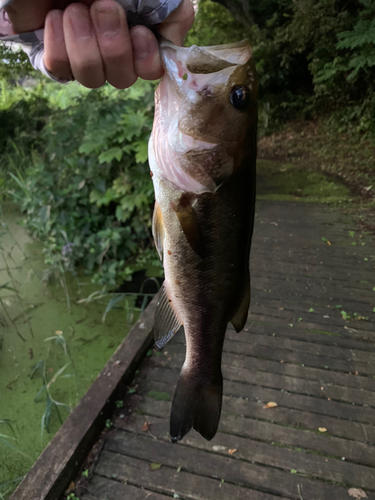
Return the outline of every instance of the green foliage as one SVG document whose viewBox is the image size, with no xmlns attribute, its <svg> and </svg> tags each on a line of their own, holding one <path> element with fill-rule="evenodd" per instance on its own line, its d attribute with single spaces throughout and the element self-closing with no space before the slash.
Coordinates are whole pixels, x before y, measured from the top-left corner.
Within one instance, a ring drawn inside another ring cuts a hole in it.
<svg viewBox="0 0 375 500">
<path fill-rule="evenodd" d="M 187 36 L 186 45 L 189 46 L 194 44 L 200 46 L 216 45 L 235 42 L 249 37 L 250 29 L 246 27 L 238 20 L 223 6 L 215 3 L 209 0 L 200 0 L 199 5 L 199 9 L 193 27 Z"/>
<path fill-rule="evenodd" d="M 64 374 L 65 371 L 72 363 L 71 359 L 68 352 L 66 340 L 62 334 L 44 339 L 45 341 L 50 343 L 48 349 L 46 359 L 43 359 L 36 363 L 31 369 L 30 378 L 38 376 L 42 377 L 42 386 L 34 398 L 34 402 L 38 403 L 43 401 L 45 404 L 45 409 L 41 419 L 41 437 L 44 431 L 50 432 L 51 424 L 52 412 L 55 411 L 61 426 L 63 422 L 60 409 L 71 411 L 71 407 L 65 403 L 57 401 L 52 395 L 52 388 L 59 378 L 72 378 L 74 374 Z M 46 364 L 50 354 L 51 345 L 52 343 L 63 349 L 64 359 L 70 358 L 63 366 L 58 369 L 54 376 L 49 379 L 47 373 L 47 368 Z"/>
<path fill-rule="evenodd" d="M 18 79 L 29 75 L 33 70 L 32 66 L 30 65 L 29 60 L 26 54 L 16 46 L 15 47 L 10 44 L 0 43 L 0 78 L 11 79 Z"/>
<path fill-rule="evenodd" d="M 133 270 L 147 267 L 149 263 L 160 267 L 152 246 L 150 226 L 153 202 L 153 189 L 147 162 L 147 145 L 153 118 L 153 83 L 141 82 L 124 92 L 107 87 L 96 91 L 75 92 L 68 86 L 57 92 L 54 84 L 45 84 L 43 91 L 35 89 L 38 99 L 47 99 L 48 104 L 43 124 L 33 144 L 22 144 L 22 148 L 7 158 L 12 182 L 8 192 L 26 214 L 25 223 L 32 234 L 43 241 L 45 248 L 45 261 L 52 268 L 75 272 L 78 265 L 82 265 L 86 273 L 95 273 L 92 280 L 101 284 L 115 285 L 118 279 L 130 279 Z M 10 113 L 23 101 L 19 101 L 9 108 Z M 24 133 L 29 138 L 28 128 Z M 66 92 L 70 95 L 67 101 Z"/>
<path fill-rule="evenodd" d="M 40 86 L 36 87 L 32 92 L 28 92 L 23 88 L 17 85 L 10 84 L 5 80 L 0 80 L 0 173 L 4 176 L 10 167 L 9 161 L 16 151 L 23 154 L 29 154 L 31 150 L 39 150 L 43 147 L 40 133 L 46 122 L 49 110 L 48 101 L 42 92 Z"/>
<path fill-rule="evenodd" d="M 247 25 L 251 35 L 259 80 L 261 111 L 261 126 L 264 132 L 274 128 L 290 119 L 301 118 L 311 118 L 318 114 L 330 112 L 335 126 L 343 130 L 373 134 L 375 130 L 375 102 L 374 91 L 375 69 L 375 3 L 371 0 L 275 0 L 256 3 L 249 0 L 214 0 L 217 4 L 224 5 L 242 25 Z"/>
</svg>

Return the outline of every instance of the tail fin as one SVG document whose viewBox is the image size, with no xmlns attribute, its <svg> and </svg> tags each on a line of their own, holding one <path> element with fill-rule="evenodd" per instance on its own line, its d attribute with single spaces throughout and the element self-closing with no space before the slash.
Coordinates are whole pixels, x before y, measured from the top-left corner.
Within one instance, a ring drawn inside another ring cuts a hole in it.
<svg viewBox="0 0 375 500">
<path fill-rule="evenodd" d="M 189 431 L 193 426 L 206 440 L 211 440 L 216 434 L 220 418 L 222 401 L 222 389 L 223 385 L 221 372 L 219 367 L 218 373 L 212 378 L 208 380 L 202 380 L 202 376 L 198 377 L 194 371 L 182 371 L 179 378 L 173 400 L 170 421 L 170 433 L 172 442 L 176 442 L 182 439 Z"/>
</svg>

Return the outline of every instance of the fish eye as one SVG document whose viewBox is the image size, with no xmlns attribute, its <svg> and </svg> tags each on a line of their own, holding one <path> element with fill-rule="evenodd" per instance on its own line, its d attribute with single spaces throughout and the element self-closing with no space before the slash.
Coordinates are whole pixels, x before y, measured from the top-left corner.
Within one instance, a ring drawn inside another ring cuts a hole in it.
<svg viewBox="0 0 375 500">
<path fill-rule="evenodd" d="M 249 93 L 247 88 L 243 86 L 235 86 L 231 89 L 230 96 L 230 101 L 233 107 L 238 110 L 243 111 L 246 107 L 249 101 Z"/>
</svg>

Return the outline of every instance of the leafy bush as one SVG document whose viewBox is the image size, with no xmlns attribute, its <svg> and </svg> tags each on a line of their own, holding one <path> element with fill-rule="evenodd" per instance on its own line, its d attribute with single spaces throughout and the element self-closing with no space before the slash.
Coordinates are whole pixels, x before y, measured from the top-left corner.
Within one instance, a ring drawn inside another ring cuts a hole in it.
<svg viewBox="0 0 375 500">
<path fill-rule="evenodd" d="M 247 26 L 253 46 L 259 81 L 262 126 L 267 124 L 269 131 L 291 119 L 313 118 L 318 114 L 331 114 L 340 129 L 371 134 L 375 132 L 374 86 L 375 76 L 375 4 L 373 0 L 266 0 L 262 3 L 249 0 L 212 0 L 217 4 L 223 5 L 232 13 L 239 24 Z"/>
<path fill-rule="evenodd" d="M 43 241 L 46 263 L 55 268 L 62 266 L 73 273 L 80 264 L 88 274 L 95 272 L 93 280 L 101 284 L 115 285 L 117 280 L 129 279 L 133 270 L 159 264 L 153 248 L 150 226 L 153 202 L 153 189 L 147 162 L 147 145 L 152 125 L 154 85 L 148 82 L 140 82 L 127 91 L 120 91 L 107 87 L 96 91 L 77 93 L 67 108 L 61 93 L 57 97 L 53 87 L 49 101 L 49 116 L 40 134 L 44 150 L 43 155 L 36 152 L 28 156 L 30 163 L 24 170 L 14 167 L 11 173 L 13 184 L 10 193 L 26 214 L 25 225 L 34 235 Z"/>
</svg>

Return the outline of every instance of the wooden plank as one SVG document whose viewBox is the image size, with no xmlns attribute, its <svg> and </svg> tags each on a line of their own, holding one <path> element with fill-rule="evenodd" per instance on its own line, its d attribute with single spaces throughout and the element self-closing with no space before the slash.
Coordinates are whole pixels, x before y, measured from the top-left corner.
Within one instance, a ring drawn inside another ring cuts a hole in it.
<svg viewBox="0 0 375 500">
<path fill-rule="evenodd" d="M 308 300 L 300 300 L 297 302 L 284 296 L 276 298 L 264 293 L 262 295 L 253 293 L 251 299 L 251 305 L 265 306 L 272 311 L 273 310 L 279 311 L 282 306 L 286 310 L 295 312 L 298 316 L 299 312 L 311 315 L 319 314 L 323 316 L 328 314 L 340 319 L 341 319 L 341 310 L 360 313 L 364 316 L 368 315 L 370 318 L 373 312 L 371 306 L 371 304 L 346 301 L 340 304 L 333 304 L 325 297 L 316 297 L 314 301 Z M 361 324 L 357 321 L 351 323 Z M 312 307 L 313 311 L 309 312 Z M 335 306 L 341 306 L 340 308 Z M 351 322 L 345 322 L 348 324 Z"/>
<path fill-rule="evenodd" d="M 301 352 L 296 352 L 286 349 L 275 347 L 270 349 L 263 345 L 252 344 L 232 341 L 229 339 L 225 342 L 224 349 L 225 352 L 241 354 L 245 356 L 252 356 L 261 357 L 266 359 L 283 360 L 286 362 L 300 364 L 314 367 L 323 368 L 350 373 L 358 372 L 359 374 L 370 375 L 375 375 L 375 364 L 365 363 L 361 361 L 331 358 L 327 356 L 317 355 Z"/>
<path fill-rule="evenodd" d="M 247 417 L 256 418 L 277 423 L 288 426 L 316 431 L 320 427 L 326 427 L 331 435 L 347 438 L 349 436 L 353 440 L 369 443 L 375 443 L 375 428 L 373 425 L 357 422 L 350 421 L 339 418 L 288 407 L 283 407 L 277 397 L 273 399 L 278 402 L 279 406 L 270 412 L 264 411 L 263 407 L 270 399 L 264 401 L 260 401 L 253 397 L 252 388 L 248 387 L 248 396 L 245 400 L 247 403 L 245 409 L 238 405 L 237 401 L 231 402 L 232 398 L 225 395 L 226 381 L 224 384 L 224 401 L 226 401 L 226 408 L 231 408 L 232 413 L 236 411 L 237 413 L 246 415 Z M 174 384 L 152 380 L 152 372 L 146 372 L 145 379 L 139 381 L 138 388 L 138 392 L 143 395 L 147 395 L 149 391 L 163 392 L 169 394 L 170 400 L 172 400 L 174 389 Z"/>
<path fill-rule="evenodd" d="M 328 457 L 307 453 L 301 450 L 283 448 L 259 441 L 221 433 L 217 434 L 212 442 L 201 439 L 197 433 L 191 431 L 181 442 L 182 444 L 216 453 L 228 457 L 228 450 L 236 450 L 233 456 L 235 458 L 275 467 L 288 471 L 292 469 L 302 474 L 306 474 L 312 477 L 354 486 L 361 488 L 375 489 L 375 468 L 364 466 Z M 143 415 L 134 415 L 125 422 L 119 418 L 115 423 L 117 428 L 142 435 L 148 435 L 141 429 L 146 420 L 150 425 L 148 434 L 162 440 L 169 442 L 168 427 L 168 422 L 161 418 Z"/>
<path fill-rule="evenodd" d="M 153 341 L 153 319 L 157 300 L 156 296 L 127 335 L 80 402 L 67 419 L 25 477 L 11 497 L 11 500 L 56 500 L 64 491 L 98 437 L 100 431 L 111 412 L 117 392 L 121 385 L 130 381 Z"/>
<path fill-rule="evenodd" d="M 150 466 L 151 460 L 143 460 L 103 450 L 101 459 L 98 464 L 96 469 L 96 473 L 108 478 L 112 477 L 114 471 L 116 471 L 116 479 L 126 481 L 132 484 L 155 490 L 160 493 L 172 495 L 177 494 L 181 497 L 193 500 L 285 500 L 285 497 L 279 497 L 251 489 L 242 487 L 211 478 L 183 471 L 177 472 L 180 460 L 174 463 L 170 466 L 164 465 L 158 470 L 151 470 Z"/>
<path fill-rule="evenodd" d="M 277 390 L 244 384 L 229 380 L 225 380 L 224 387 L 224 395 L 231 396 L 234 400 L 233 404 L 238 408 L 237 413 L 242 415 L 245 410 L 246 399 L 250 399 L 264 403 L 271 401 L 275 401 L 280 406 L 287 408 L 303 410 L 318 415 L 324 415 L 339 418 L 345 420 L 369 424 L 375 424 L 375 411 L 371 408 L 332 401 L 319 398 L 285 392 L 281 390 Z M 149 380 L 163 382 L 170 385 L 170 390 L 174 390 L 179 374 L 178 370 L 158 368 L 153 368 L 148 371 L 148 376 Z"/>
<path fill-rule="evenodd" d="M 240 460 L 233 456 L 224 456 L 201 449 L 193 448 L 184 444 L 174 445 L 169 441 L 163 440 L 156 440 L 147 435 L 138 435 L 126 432 L 118 432 L 114 437 L 109 439 L 105 445 L 105 450 L 119 454 L 119 462 L 123 456 L 159 463 L 173 468 L 178 464 L 184 471 L 208 478 L 222 479 L 226 482 L 260 490 L 268 493 L 298 498 L 298 485 L 302 494 L 308 498 L 314 498 L 322 500 L 342 500 L 347 493 L 346 489 L 341 486 L 336 486 L 280 470 L 276 468 L 257 465 L 247 461 Z M 375 494 L 370 496 L 375 499 Z"/>
<path fill-rule="evenodd" d="M 253 400 L 243 400 L 224 395 L 223 400 L 224 405 L 222 410 L 230 413 L 258 419 L 292 427 L 317 432 L 320 427 L 327 428 L 329 435 L 341 437 L 370 444 L 375 444 L 375 427 L 371 425 L 362 423 L 349 421 L 325 415 L 318 414 L 307 411 L 285 407 L 281 406 L 277 398 L 275 398 L 271 401 L 277 401 L 278 407 L 266 412 L 264 408 L 265 404 L 270 400 L 261 401 Z M 151 381 L 147 384 L 145 380 L 139 382 L 138 393 L 147 396 L 152 391 L 169 395 L 170 400 L 172 400 L 174 389 L 164 382 Z"/>
<path fill-rule="evenodd" d="M 323 345 L 306 341 L 301 341 L 283 337 L 279 337 L 277 334 L 268 336 L 245 332 L 240 336 L 231 329 L 227 330 L 226 339 L 232 341 L 263 345 L 272 348 L 276 347 L 293 351 L 316 355 L 320 356 L 329 357 L 365 363 L 373 363 L 374 359 L 374 353 L 365 351 L 357 350 L 353 348 L 348 349 L 334 346 Z"/>
<path fill-rule="evenodd" d="M 278 268 L 282 268 L 284 263 L 290 264 L 296 262 L 301 262 L 312 267 L 327 268 L 329 272 L 335 271 L 338 275 L 344 269 L 348 272 L 354 273 L 357 272 L 357 276 L 366 279 L 366 277 L 373 275 L 374 271 L 374 265 L 368 264 L 369 275 L 365 272 L 363 260 L 366 256 L 359 256 L 354 254 L 346 253 L 345 249 L 335 257 L 326 253 L 322 249 L 317 247 L 309 251 L 305 248 L 301 248 L 300 252 L 294 251 L 290 251 L 290 246 L 288 249 L 288 242 L 283 242 L 279 240 L 273 245 L 266 241 L 260 242 L 259 247 L 253 246 L 250 258 L 250 265 L 255 267 L 256 261 L 265 262 L 269 261 L 269 267 L 276 266 L 275 257 L 275 252 L 279 256 L 277 261 Z M 371 254 L 367 253 L 366 258 L 371 257 Z"/>
<path fill-rule="evenodd" d="M 243 357 L 239 354 L 223 353 L 223 363 L 240 369 L 244 368 L 250 371 L 263 372 L 278 374 L 306 380 L 315 380 L 321 382 L 322 385 L 332 384 L 338 386 L 353 388 L 359 391 L 361 390 L 374 391 L 375 380 L 373 378 L 350 374 L 341 373 L 328 370 L 296 365 L 284 362 L 280 362 L 280 360 L 270 360 L 249 356 Z M 182 366 L 181 357 L 174 358 L 174 356 L 185 356 L 185 346 L 182 342 L 170 344 L 163 350 L 163 355 L 167 353 L 167 357 L 171 357 L 171 367 L 176 368 Z"/>
<path fill-rule="evenodd" d="M 254 301 L 258 302 L 262 305 L 266 305 L 267 300 L 272 300 L 280 303 L 280 307 L 297 302 L 296 301 L 300 302 L 301 307 L 306 307 L 307 312 L 311 307 L 315 309 L 316 307 L 327 308 L 328 313 L 337 305 L 342 305 L 341 310 L 352 313 L 356 312 L 366 317 L 373 317 L 370 301 L 356 300 L 354 294 L 350 297 L 343 298 L 339 301 L 330 296 L 325 295 L 319 296 L 297 293 L 291 288 L 282 290 L 283 292 L 273 290 L 268 288 L 256 289 L 252 280 L 252 301 L 250 307 L 250 312 L 252 309 L 252 305 Z M 361 326 L 365 321 L 345 321 L 345 325 L 357 328 L 361 331 Z"/>
<path fill-rule="evenodd" d="M 126 484 L 119 481 L 115 478 L 110 479 L 96 475 L 89 481 L 88 488 L 89 492 L 94 495 L 97 500 L 117 500 L 121 499 L 142 500 L 165 500 L 170 499 L 170 496 L 163 495 L 141 487 L 137 487 L 130 484 Z M 81 500 L 89 500 L 84 494 Z"/>
<path fill-rule="evenodd" d="M 252 281 L 252 296 L 257 298 L 266 297 L 272 298 L 276 300 L 284 299 L 293 300 L 301 300 L 301 304 L 313 302 L 321 304 L 322 306 L 330 304 L 345 306 L 349 311 L 352 307 L 359 306 L 368 306 L 371 295 L 368 299 L 364 301 L 355 294 L 349 292 L 340 297 L 340 301 L 332 295 L 327 293 L 321 294 L 314 294 L 307 290 L 302 293 L 290 285 L 286 286 L 284 281 L 283 293 L 280 293 L 280 289 L 273 289 L 268 286 L 265 286 L 260 283 L 258 283 L 255 277 Z M 363 279 L 367 281 L 365 277 Z"/>
<path fill-rule="evenodd" d="M 256 357 L 270 360 L 274 360 L 298 364 L 304 366 L 322 368 L 349 373 L 353 373 L 357 372 L 362 375 L 375 375 L 375 367 L 374 363 L 363 362 L 352 359 L 335 358 L 321 355 L 312 354 L 304 352 L 298 352 L 274 346 L 270 350 L 266 345 L 236 341 L 227 338 L 224 344 L 223 352 L 231 354 L 240 354 L 245 363 L 247 357 Z M 179 336 L 174 344 L 184 343 L 184 339 Z"/>
<path fill-rule="evenodd" d="M 264 258 L 255 260 L 250 268 L 252 278 L 259 286 L 269 282 L 282 285 L 286 288 L 293 286 L 297 283 L 299 286 L 324 288 L 327 291 L 335 292 L 340 287 L 345 291 L 358 291 L 371 294 L 372 288 L 371 283 L 375 278 L 375 274 L 368 270 L 364 271 L 363 275 L 358 274 L 358 269 L 357 267 L 350 271 L 346 269 L 348 273 L 347 277 L 337 272 L 330 262 L 329 269 L 324 268 L 324 272 L 320 275 L 313 272 L 308 275 L 304 274 L 299 274 L 294 272 L 288 273 L 284 267 L 287 264 L 288 268 L 292 267 L 290 263 L 277 262 L 277 266 L 268 264 L 264 265 Z M 320 264 L 315 269 L 323 270 Z M 339 275 L 336 280 L 337 273 Z"/>
<path fill-rule="evenodd" d="M 361 351 L 371 352 L 375 353 L 375 345 L 371 343 L 352 339 L 353 335 L 344 328 L 340 334 L 331 336 L 331 332 L 324 330 L 320 331 L 310 331 L 307 329 L 303 329 L 300 325 L 296 325 L 292 328 L 274 324 L 253 322 L 250 319 L 243 330 L 237 334 L 232 326 L 228 324 L 227 335 L 234 336 L 230 339 L 234 339 L 251 342 L 251 337 L 253 333 L 259 335 L 285 337 L 296 340 L 318 344 L 323 346 L 326 345 L 349 349 L 354 349 Z M 342 334 L 348 335 L 347 337 Z"/>
<path fill-rule="evenodd" d="M 247 417 L 229 414 L 230 410 L 225 403 L 219 426 L 219 432 L 231 435 L 252 439 L 286 447 L 302 449 L 306 451 L 316 452 L 346 460 L 365 465 L 374 466 L 375 462 L 375 447 L 366 444 L 333 436 L 326 433 L 324 434 L 317 433 L 302 429 L 298 429 Z M 143 414 L 163 418 L 168 424 L 171 405 L 171 402 L 159 401 L 145 397 L 143 401 L 138 403 L 137 410 Z"/>
<path fill-rule="evenodd" d="M 288 287 L 286 286 L 285 281 L 281 280 L 278 282 L 274 279 L 260 281 L 252 281 L 252 285 L 253 293 L 257 295 L 258 291 L 266 291 L 271 292 L 275 295 L 282 296 L 286 294 L 308 298 L 315 299 L 318 297 L 325 297 L 331 300 L 335 304 L 341 304 L 342 301 L 347 300 L 351 302 L 355 300 L 364 303 L 371 303 L 372 295 L 372 291 L 353 290 L 349 288 L 339 287 L 332 289 L 322 286 L 308 286 L 295 282 L 290 282 Z"/>
<path fill-rule="evenodd" d="M 304 321 L 303 324 L 298 323 L 292 323 L 293 326 L 291 327 L 287 321 L 268 315 L 260 315 L 251 313 L 249 317 L 249 323 L 256 322 L 275 327 L 288 327 L 293 328 L 296 326 L 305 330 L 320 331 L 325 331 L 334 336 L 347 336 L 355 339 L 373 343 L 375 340 L 375 334 L 373 331 L 364 329 L 357 326 L 357 322 L 353 327 L 353 323 L 348 323 L 344 327 L 330 326 L 329 329 L 325 328 L 324 324 L 320 324 Z M 245 327 L 249 327 L 247 323 Z"/>
<path fill-rule="evenodd" d="M 271 263 L 260 253 L 254 254 L 250 266 L 253 277 L 262 276 L 269 274 L 281 276 L 292 276 L 310 278 L 317 278 L 323 282 L 332 279 L 334 274 L 333 269 L 328 266 L 324 266 L 318 263 L 306 263 L 296 259 L 285 260 L 284 256 L 280 254 L 280 260 L 277 267 Z M 335 276 L 335 282 L 344 283 L 349 281 L 357 284 L 361 287 L 366 284 L 364 281 L 368 282 L 372 275 L 375 275 L 375 271 L 358 275 L 358 269 L 349 269 L 344 265 L 339 276 Z"/>
<path fill-rule="evenodd" d="M 273 389 L 277 389 L 300 394 L 309 395 L 327 400 L 329 398 L 333 401 L 339 401 L 375 407 L 375 392 L 366 390 L 353 389 L 343 386 L 328 384 L 323 380 L 317 381 L 306 379 L 302 379 L 265 372 L 261 372 L 255 369 L 245 369 L 236 367 L 236 361 L 239 355 L 224 355 L 222 361 L 222 367 L 223 375 L 225 379 Z M 170 357 L 164 356 L 153 357 L 153 366 L 164 367 L 175 369 L 180 369 L 185 358 L 185 353 L 178 354 L 174 352 L 173 357 L 169 362 Z M 171 352 L 167 351 L 169 356 Z M 375 381 L 373 383 L 375 387 Z"/>
<path fill-rule="evenodd" d="M 342 328 L 335 327 L 325 328 L 324 325 L 319 325 L 305 321 L 302 326 L 299 322 L 293 324 L 293 328 L 286 322 L 271 316 L 251 314 L 248 321 L 245 326 L 245 328 L 249 328 L 251 324 L 265 325 L 269 328 L 292 328 L 296 330 L 303 329 L 303 331 L 310 331 L 319 333 L 321 332 L 336 338 L 342 337 L 354 339 L 366 343 L 374 343 L 375 339 L 375 333 L 369 330 L 365 330 L 360 328 L 357 323 L 353 327 L 353 323 L 348 323 Z"/>
<path fill-rule="evenodd" d="M 367 330 L 374 331 L 374 325 L 373 321 L 361 320 L 349 322 L 344 320 L 341 316 L 339 318 L 339 311 L 332 309 L 324 311 L 324 314 L 311 313 L 303 312 L 305 313 L 292 311 L 285 308 L 282 310 L 269 308 L 268 306 L 254 304 L 254 301 L 251 305 L 249 318 L 250 322 L 252 315 L 269 315 L 282 321 L 286 324 L 292 322 L 293 324 L 302 322 L 301 327 L 305 323 L 312 323 L 316 325 L 324 325 L 326 329 L 333 327 L 343 328 L 349 324 L 360 326 L 362 330 Z M 373 308 L 370 302 L 365 313 L 358 315 L 361 316 L 370 318 L 374 316 L 372 312 Z M 354 308 L 354 312 L 358 313 L 358 311 Z M 336 313 L 337 317 L 331 315 Z"/>
</svg>

